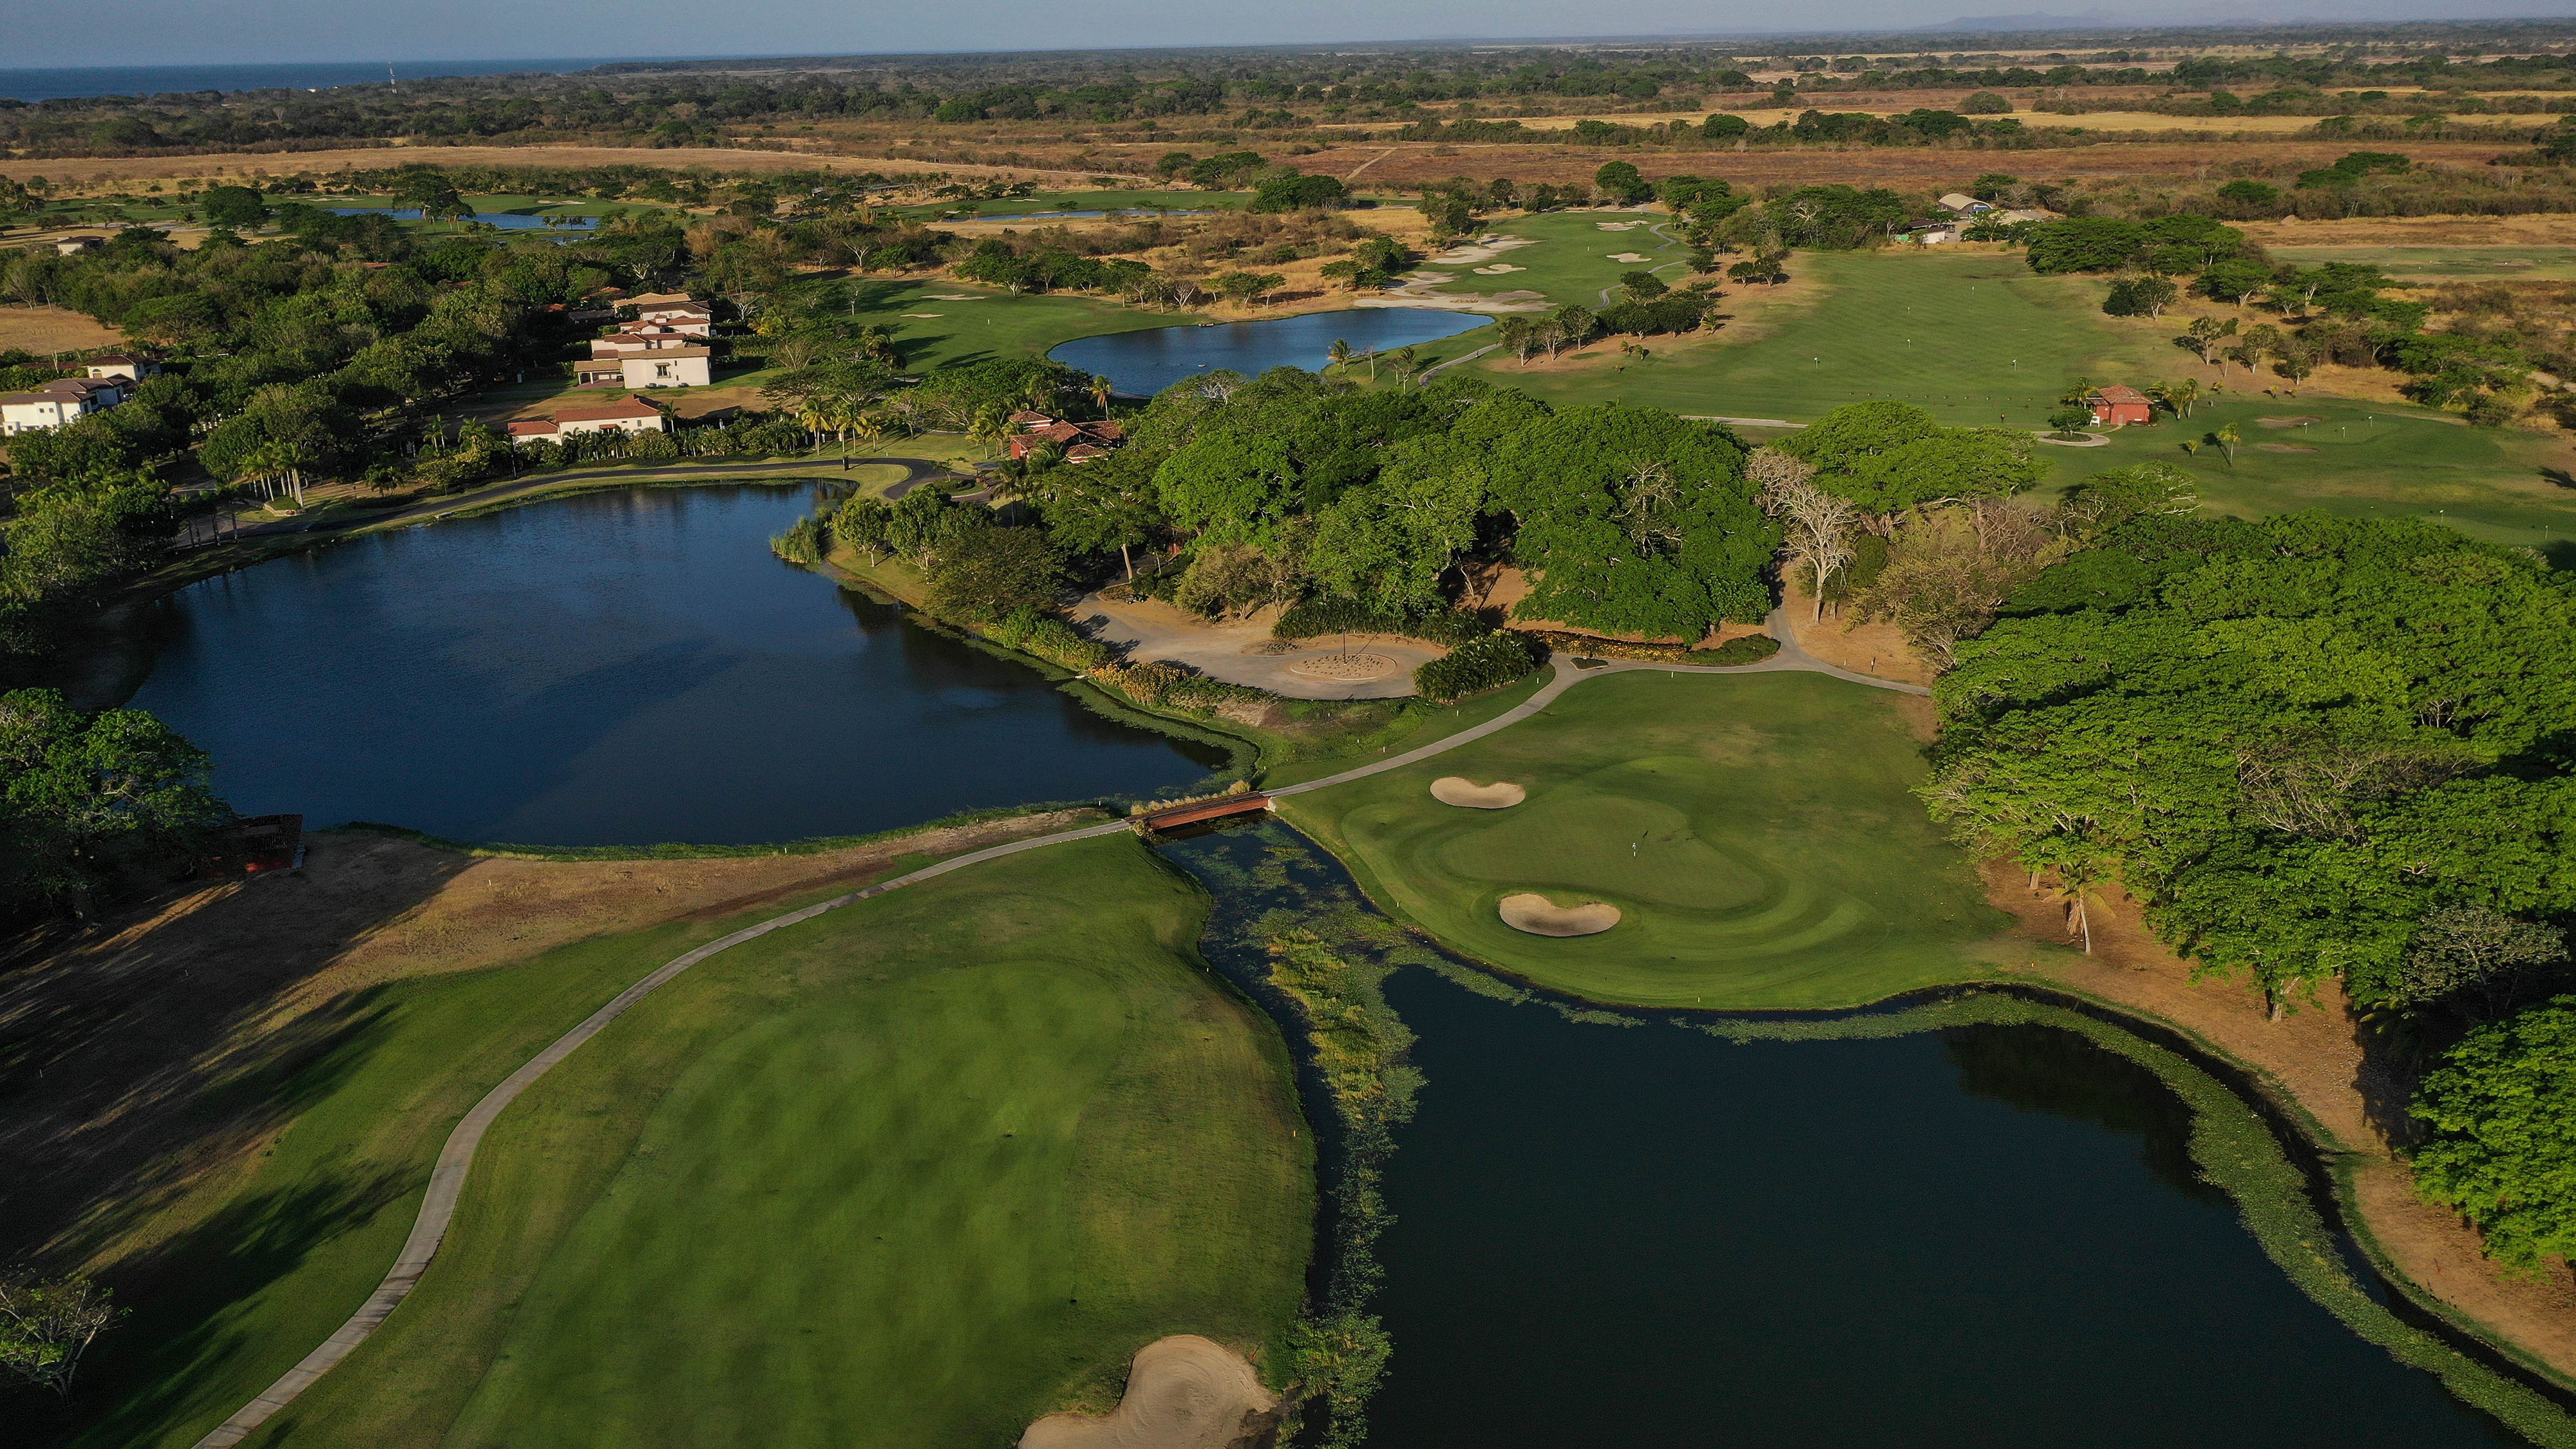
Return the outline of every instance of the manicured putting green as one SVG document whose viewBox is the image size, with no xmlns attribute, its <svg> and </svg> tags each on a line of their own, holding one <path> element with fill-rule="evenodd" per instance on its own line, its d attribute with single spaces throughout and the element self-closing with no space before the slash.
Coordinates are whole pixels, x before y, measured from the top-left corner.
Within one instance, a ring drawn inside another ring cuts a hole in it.
<svg viewBox="0 0 2576 1449">
<path fill-rule="evenodd" d="M 1010 857 L 843 910 L 715 957 L 641 1005 L 515 1105 L 487 1142 L 447 1249 L 401 1314 L 259 1442 L 303 1446 L 576 1445 L 920 1448 L 1008 1444 L 1033 1416 L 1075 1401 L 1106 1407 L 1135 1349 L 1168 1333 L 1197 1332 L 1271 1362 L 1303 1293 L 1313 1208 L 1311 1151 L 1276 1031 L 1194 963 L 1204 898 L 1124 835 Z"/>
<path fill-rule="evenodd" d="M 1910 790 L 1926 775 L 1920 748 L 1894 695 L 1813 675 L 1689 676 L 1636 672 L 1580 683 L 1538 717 L 1420 765 L 1279 802 L 1283 813 L 1341 854 L 1381 905 L 1454 947 L 1543 986 L 1609 1002 L 1744 1008 L 1826 1008 L 1861 1004 L 1919 987 L 1986 975 L 1973 947 L 2009 923 L 1986 903 L 1969 860 L 1941 837 Z M 1596 900 L 1619 908 L 1619 924 L 1599 935 L 1549 940 L 1512 929 L 1499 916 L 1503 898 L 1527 891 L 1567 906 Z M 1429 793 L 1436 776 L 1519 782 L 1527 803 L 1494 812 L 1457 809 Z"/>
<path fill-rule="evenodd" d="M 1540 291 L 1552 303 L 1599 307 L 1603 289 L 1617 286 L 1626 272 L 1664 268 L 1659 274 L 1669 283 L 1680 283 L 1685 274 L 1673 265 L 1685 259 L 1681 246 L 1652 230 L 1659 225 L 1670 227 L 1675 219 L 1658 214 L 1589 211 L 1541 214 L 1503 223 L 1484 233 L 1528 242 L 1505 250 L 1489 260 L 1454 264 L 1426 263 L 1422 270 L 1447 275 L 1444 292 L 1484 296 L 1509 291 Z M 1510 266 L 1516 271 L 1478 276 L 1475 267 Z M 1642 261 L 1613 261 L 1619 254 L 1646 258 Z"/>
</svg>

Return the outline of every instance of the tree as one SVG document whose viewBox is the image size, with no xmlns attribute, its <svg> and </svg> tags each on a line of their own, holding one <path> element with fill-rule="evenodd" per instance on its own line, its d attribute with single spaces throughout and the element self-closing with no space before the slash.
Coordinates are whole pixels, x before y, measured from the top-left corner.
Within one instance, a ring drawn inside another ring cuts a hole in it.
<svg viewBox="0 0 2576 1449">
<path fill-rule="evenodd" d="M 1784 265 L 1787 253 L 1779 251 L 1762 251 L 1746 261 L 1733 264 L 1726 269 L 1727 278 L 1738 282 L 1777 285 L 1790 279 Z"/>
<path fill-rule="evenodd" d="M 1024 609 L 1052 611 L 1065 582 L 1062 556 L 1043 531 L 1030 528 L 987 527 L 964 532 L 939 549 L 926 573 L 931 611 L 944 617 L 980 622 L 997 620 Z"/>
<path fill-rule="evenodd" d="M 1237 271 L 1223 274 L 1215 278 L 1215 287 L 1220 296 L 1249 305 L 1260 296 L 1285 284 L 1286 275 L 1275 273 L 1257 273 Z"/>
<path fill-rule="evenodd" d="M 1284 446 L 1275 439 L 1224 428 L 1197 439 L 1164 460 L 1154 475 L 1154 488 L 1174 521 L 1214 544 L 1264 541 L 1294 503 L 1298 469 Z"/>
<path fill-rule="evenodd" d="M 2015 108 L 2007 98 L 1995 92 L 1981 90 L 1968 97 L 1961 107 L 1963 114 L 1974 116 L 2011 114 Z"/>
<path fill-rule="evenodd" d="M 2290 384 L 2290 392 L 2295 396 L 2300 385 L 2312 374 L 2319 359 L 2315 347 L 2299 336 L 2287 336 L 2278 345 L 2274 371 Z"/>
<path fill-rule="evenodd" d="M 83 717 L 55 691 L 28 689 L 0 695 L 0 900 L 17 907 L 67 904 L 84 919 L 93 916 L 95 895 L 176 861 L 194 861 L 233 814 L 210 787 L 211 763 L 206 754 L 145 711 L 118 709 Z"/>
<path fill-rule="evenodd" d="M 1605 163 L 1596 170 L 1594 183 L 1606 197 L 1620 205 L 1635 205 L 1653 198 L 1655 189 L 1631 162 L 1613 160 Z"/>
<path fill-rule="evenodd" d="M 1346 368 L 1355 358 L 1357 354 L 1346 340 L 1335 339 L 1328 352 L 1328 370 L 1334 368 Z"/>
<path fill-rule="evenodd" d="M 2568 937 L 2561 931 L 2478 906 L 2453 906 L 2430 912 L 2419 924 L 2389 996 L 2393 1005 L 2415 1006 L 2475 989 L 2482 995 L 2488 1016 L 2507 1011 L 2528 968 L 2567 961 Z"/>
<path fill-rule="evenodd" d="M 144 300 L 127 309 L 119 324 L 128 335 L 154 345 L 173 350 L 199 347 L 216 339 L 222 331 L 222 318 L 213 300 L 203 292 L 186 292 Z"/>
<path fill-rule="evenodd" d="M 2234 423 L 2229 423 L 2216 430 L 2211 436 L 2222 448 L 2232 469 L 2236 449 L 2242 444 L 2242 434 Z"/>
<path fill-rule="evenodd" d="M 1621 275 L 1620 286 L 1632 302 L 1644 303 L 1665 294 L 1670 290 L 1667 284 L 1648 270 L 1632 270 Z"/>
<path fill-rule="evenodd" d="M 1128 578 L 1135 578 L 1131 549 L 1149 544 L 1169 525 L 1154 489 L 1150 457 L 1128 449 L 1099 462 L 1049 471 L 1038 497 L 1039 512 L 1049 536 L 1063 548 L 1086 554 L 1118 550 Z"/>
<path fill-rule="evenodd" d="M 200 198 L 200 208 L 206 220 L 216 226 L 231 228 L 254 227 L 269 220 L 270 210 L 258 191 L 246 186 L 224 185 L 209 188 Z"/>
<path fill-rule="evenodd" d="M 2192 475 L 2169 463 L 2152 461 L 2093 474 L 2070 490 L 2069 507 L 2080 510 L 2095 531 L 2106 534 L 2135 518 L 2150 516 L 2189 516 L 2200 504 Z"/>
<path fill-rule="evenodd" d="M 2047 415 L 2047 421 L 2060 437 L 2071 437 L 2079 434 L 2083 428 L 2095 418 L 2093 409 L 2081 403 L 2061 403 Z"/>
<path fill-rule="evenodd" d="M 2186 378 L 2177 382 L 2161 383 L 2151 389 L 2155 399 L 2175 414 L 2178 419 L 2187 419 L 2199 400 L 2202 390 L 2201 384 L 2197 380 Z"/>
<path fill-rule="evenodd" d="M 2430 1137 L 2413 1156 L 2417 1187 L 2427 1199 L 2459 1212 L 2480 1227 L 2489 1257 L 2534 1272 L 2545 1258 L 2576 1255 L 2576 997 L 2564 997 L 2476 1029 L 2444 1055 L 2444 1065 L 2424 1078 L 2411 1111 L 2430 1126 Z"/>
<path fill-rule="evenodd" d="M 1937 423 L 1928 411 L 1902 402 L 1848 404 L 1830 411 L 1779 447 L 1818 468 L 1818 484 L 1855 504 L 1863 512 L 1882 518 L 1937 500 L 2012 494 L 2033 484 L 2040 474 L 2029 435 L 2005 430 L 1948 428 Z"/>
<path fill-rule="evenodd" d="M 70 1394 L 79 1361 L 88 1345 L 124 1312 L 112 1307 L 110 1291 L 80 1277 L 38 1280 L 24 1277 L 0 1282 L 0 1364 L 23 1379 L 66 1397 Z"/>
<path fill-rule="evenodd" d="M 2170 280 L 2155 275 L 2119 279 L 2114 283 L 2105 301 L 2103 310 L 2109 315 L 2158 317 L 2179 298 L 2179 288 Z"/>
<path fill-rule="evenodd" d="M 1851 503 L 1816 485 L 1814 467 L 1774 447 L 1757 449 L 1747 460 L 1746 473 L 1760 488 L 1763 508 L 1774 517 L 1786 520 L 1782 549 L 1794 566 L 1807 570 L 1815 619 L 1820 622 L 1829 579 L 1852 562 L 1858 520 Z"/>
<path fill-rule="evenodd" d="M 416 209 L 428 220 L 471 220 L 475 214 L 446 175 L 431 166 L 406 167 L 397 177 L 392 190 L 392 203 L 395 209 Z"/>
</svg>

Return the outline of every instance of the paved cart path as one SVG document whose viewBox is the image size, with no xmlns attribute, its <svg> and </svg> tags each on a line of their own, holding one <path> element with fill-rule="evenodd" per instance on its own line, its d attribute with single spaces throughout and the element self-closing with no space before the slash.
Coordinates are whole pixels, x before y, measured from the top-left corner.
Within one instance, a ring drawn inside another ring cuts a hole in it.
<svg viewBox="0 0 2576 1449">
<path fill-rule="evenodd" d="M 363 1306 L 323 1343 L 252 1401 L 196 1443 L 196 1449 L 222 1449 L 239 1443 L 362 1344 L 409 1295 L 435 1257 L 451 1224 L 476 1152 L 489 1128 L 521 1093 L 648 995 L 692 967 L 728 949 L 849 905 L 983 862 L 1038 848 L 1128 831 L 1128 821 L 1116 820 L 969 852 L 883 882 L 774 917 L 704 944 L 653 971 L 540 1052 L 483 1097 L 453 1129 L 439 1155 L 412 1230 L 392 1268 Z M 1499 732 L 1542 712 L 1567 690 L 1586 680 L 1637 671 L 1707 674 L 1810 672 L 1900 693 L 1929 694 L 1924 686 L 1883 680 L 1825 664 L 1800 649 L 1783 611 L 1774 611 L 1767 624 L 1781 651 L 1767 660 L 1744 666 L 1694 666 L 1645 661 L 1608 661 L 1586 669 L 1560 657 L 1548 682 L 1521 705 L 1497 717 L 1400 755 L 1324 778 L 1270 790 L 1273 797 L 1306 793 L 1411 765 Z"/>
</svg>

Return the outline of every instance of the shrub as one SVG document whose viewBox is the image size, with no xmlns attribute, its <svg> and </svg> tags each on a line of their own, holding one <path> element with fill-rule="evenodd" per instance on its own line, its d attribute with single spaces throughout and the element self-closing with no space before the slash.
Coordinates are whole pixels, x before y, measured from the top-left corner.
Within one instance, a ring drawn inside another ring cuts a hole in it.
<svg viewBox="0 0 2576 1449">
<path fill-rule="evenodd" d="M 1384 633 L 1451 647 L 1459 646 L 1491 632 L 1491 627 L 1474 614 L 1456 610 L 1443 610 L 1418 616 L 1385 615 L 1356 600 L 1329 598 L 1303 600 L 1286 609 L 1272 628 L 1274 638 L 1301 639 L 1341 633 Z"/>
<path fill-rule="evenodd" d="M 1726 667 L 1757 663 L 1778 653 L 1781 646 L 1776 639 L 1767 634 L 1743 635 L 1726 641 L 1714 649 L 1686 651 L 1683 661 L 1693 665 Z"/>
<path fill-rule="evenodd" d="M 988 622 L 1022 612 L 1052 609 L 1065 577 L 1061 554 L 1040 529 L 989 527 L 964 531 L 939 548 L 928 569 L 928 603 L 933 614 L 959 620 Z"/>
<path fill-rule="evenodd" d="M 800 519 L 785 532 L 771 540 L 773 553 L 787 561 L 807 566 L 819 566 L 829 546 L 826 524 L 820 516 L 808 516 Z"/>
<path fill-rule="evenodd" d="M 983 629 L 986 636 L 1001 645 L 1047 661 L 1077 673 L 1087 673 L 1114 662 L 1112 650 L 1079 632 L 1061 617 L 1031 608 L 1022 608 L 1002 617 Z"/>
<path fill-rule="evenodd" d="M 1543 660 L 1542 648 L 1514 631 L 1494 631 L 1460 646 L 1444 657 L 1425 663 L 1414 672 L 1414 685 L 1419 695 L 1436 702 L 1447 702 L 1512 683 L 1528 674 Z"/>
</svg>

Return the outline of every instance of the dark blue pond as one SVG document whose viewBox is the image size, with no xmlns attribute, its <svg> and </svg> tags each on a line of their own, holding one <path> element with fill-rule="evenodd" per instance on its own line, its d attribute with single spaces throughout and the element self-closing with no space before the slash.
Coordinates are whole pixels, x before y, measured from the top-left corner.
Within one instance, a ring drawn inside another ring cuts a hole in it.
<svg viewBox="0 0 2576 1449">
<path fill-rule="evenodd" d="M 584 215 L 551 217 L 543 214 L 525 214 L 509 212 L 479 213 L 471 220 L 505 230 L 541 230 L 563 232 L 586 231 L 595 228 L 598 218 Z M 335 214 L 351 216 L 382 215 L 398 221 L 417 221 L 424 218 L 419 209 L 394 209 L 375 207 L 334 206 L 321 209 Z"/>
<path fill-rule="evenodd" d="M 1491 317 L 1421 308 L 1383 308 L 1346 310 L 1248 322 L 1149 329 L 1078 339 L 1059 345 L 1048 354 L 1052 359 L 1087 373 L 1107 376 L 1118 393 L 1148 396 L 1191 376 L 1221 369 L 1252 375 L 1283 365 L 1318 370 L 1326 365 L 1333 342 L 1344 341 L 1356 352 L 1387 351 L 1449 337 L 1489 324 Z"/>
<path fill-rule="evenodd" d="M 135 698 L 214 755 L 219 789 L 243 813 L 303 812 L 318 826 L 365 818 L 464 840 L 556 844 L 749 843 L 875 831 L 977 807 L 1152 792 L 1198 781 L 1224 757 L 1103 718 L 1026 667 L 905 622 L 898 607 L 876 603 L 772 557 L 766 542 L 817 502 L 810 486 L 620 489 L 367 537 L 198 583 L 161 601 L 137 631 L 158 655 Z"/>
</svg>

